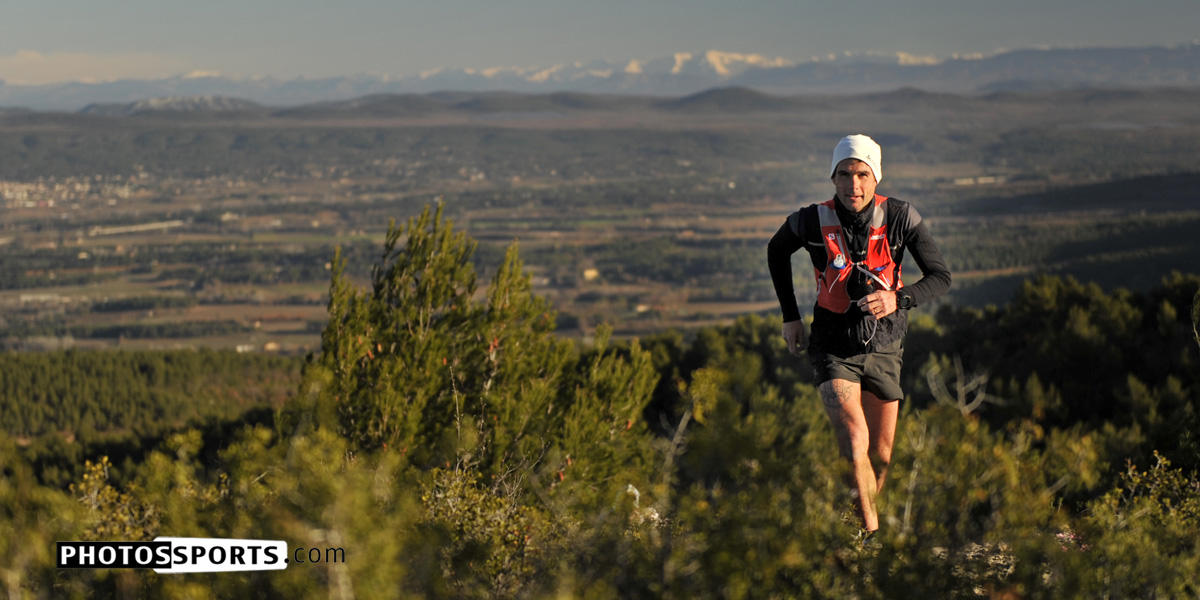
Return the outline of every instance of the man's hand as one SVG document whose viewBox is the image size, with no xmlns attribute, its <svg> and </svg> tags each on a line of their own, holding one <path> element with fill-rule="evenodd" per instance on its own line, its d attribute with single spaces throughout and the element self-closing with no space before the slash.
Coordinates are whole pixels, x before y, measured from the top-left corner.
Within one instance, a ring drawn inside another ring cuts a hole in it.
<svg viewBox="0 0 1200 600">
<path fill-rule="evenodd" d="M 896 292 L 892 291 L 878 291 L 867 295 L 860 299 L 857 303 L 861 309 L 876 320 L 879 320 L 896 311 L 897 305 Z"/>
<path fill-rule="evenodd" d="M 787 344 L 789 352 L 796 357 L 800 357 L 802 352 L 807 349 L 807 340 L 802 319 L 784 323 L 782 331 L 784 339 Z"/>
</svg>

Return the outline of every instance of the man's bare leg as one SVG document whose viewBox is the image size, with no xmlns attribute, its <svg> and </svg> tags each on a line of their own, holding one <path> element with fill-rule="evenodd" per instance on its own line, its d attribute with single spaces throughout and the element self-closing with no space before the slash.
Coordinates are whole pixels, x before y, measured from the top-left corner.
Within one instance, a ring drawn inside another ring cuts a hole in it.
<svg viewBox="0 0 1200 600">
<path fill-rule="evenodd" d="M 826 411 L 832 423 L 841 456 L 852 463 L 852 483 L 858 494 L 858 506 L 864 529 L 871 531 L 878 529 L 878 519 L 874 502 L 877 489 L 877 477 L 871 462 L 869 454 L 871 436 L 863 409 L 862 396 L 860 384 L 846 380 L 834 379 L 821 384 L 818 388 Z"/>
<path fill-rule="evenodd" d="M 883 488 L 891 458 L 898 412 L 899 402 L 894 400 L 885 402 L 871 392 L 863 390 L 861 395 L 862 406 L 870 436 L 869 449 L 869 456 L 873 462 L 877 480 L 876 493 L 880 493 Z"/>
</svg>

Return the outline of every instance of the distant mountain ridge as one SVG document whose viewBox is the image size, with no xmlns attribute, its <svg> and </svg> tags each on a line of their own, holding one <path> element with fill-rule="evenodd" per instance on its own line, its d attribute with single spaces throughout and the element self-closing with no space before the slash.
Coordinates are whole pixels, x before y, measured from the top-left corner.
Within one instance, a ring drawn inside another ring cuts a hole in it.
<svg viewBox="0 0 1200 600">
<path fill-rule="evenodd" d="M 567 92 L 680 97 L 716 87 L 741 87 L 770 94 L 835 94 L 881 92 L 907 87 L 933 92 L 968 93 L 1041 90 L 1089 87 L 1142 87 L 1159 86 L 1200 87 L 1200 43 L 1173 46 L 1116 48 L 1025 49 L 984 56 L 956 57 L 940 60 L 898 53 L 894 55 L 861 54 L 801 61 L 711 50 L 704 52 L 681 52 L 669 57 L 619 62 L 599 60 L 540 67 L 510 67 L 439 69 L 404 77 L 361 75 L 315 79 L 282 79 L 266 77 L 227 77 L 211 73 L 195 73 L 154 80 L 125 80 L 97 83 L 64 83 L 34 86 L 0 84 L 0 106 L 65 111 L 91 107 L 100 112 L 131 109 L 127 106 L 155 98 L 238 98 L 251 104 L 286 107 L 347 100 L 378 94 L 424 94 L 443 91 L 505 91 L 532 94 Z M 161 110 L 150 105 L 130 110 Z"/>
<path fill-rule="evenodd" d="M 208 96 L 173 96 L 153 98 L 124 104 L 91 104 L 78 111 L 85 114 L 93 114 L 109 116 L 128 116 L 146 113 L 173 112 L 183 113 L 200 112 L 256 111 L 264 108 L 258 104 L 244 99 L 210 95 Z"/>
<path fill-rule="evenodd" d="M 957 94 L 904 88 L 878 93 L 774 95 L 742 87 L 718 87 L 679 97 L 561 92 L 545 94 L 488 91 L 478 92 L 455 91 L 424 94 L 374 94 L 352 99 L 313 103 L 291 107 L 271 107 L 236 98 L 216 97 L 172 97 L 134 103 L 89 105 L 76 113 L 30 111 L 26 109 L 0 109 L 0 125 L 96 122 L 115 119 L 136 119 L 144 123 L 216 121 L 335 122 L 436 119 L 445 124 L 490 121 L 556 121 L 567 122 L 592 119 L 654 119 L 669 115 L 684 117 L 711 115 L 827 114 L 831 111 L 860 110 L 870 113 L 901 112 L 910 115 L 963 114 L 977 111 L 988 114 L 1005 106 L 1082 106 L 1095 113 L 1095 120 L 1080 122 L 1074 126 L 1137 129 L 1148 127 L 1177 127 L 1195 112 L 1182 108 L 1200 105 L 1199 87 L 1098 88 Z"/>
</svg>

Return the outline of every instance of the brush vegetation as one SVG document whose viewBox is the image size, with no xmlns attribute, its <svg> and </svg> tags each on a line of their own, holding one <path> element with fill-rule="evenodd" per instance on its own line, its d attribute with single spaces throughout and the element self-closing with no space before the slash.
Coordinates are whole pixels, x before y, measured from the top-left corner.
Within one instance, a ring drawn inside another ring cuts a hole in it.
<svg viewBox="0 0 1200 600">
<path fill-rule="evenodd" d="M 365 289 L 350 282 L 343 258 L 335 258 L 321 354 L 308 357 L 283 407 L 222 424 L 181 428 L 142 438 L 140 452 L 118 465 L 96 444 L 77 457 L 68 484 L 50 482 L 28 446 L 0 438 L 0 523 L 0 575 L 12 597 L 279 598 L 619 598 L 1180 597 L 1198 594 L 1200 491 L 1196 406 L 1200 396 L 1197 326 L 1199 276 L 1173 274 L 1151 293 L 1105 292 L 1093 284 L 1048 277 L 1027 281 L 1007 305 L 982 309 L 948 307 L 914 322 L 907 351 L 906 390 L 891 477 L 879 500 L 882 528 L 875 545 L 861 547 L 831 433 L 808 370 L 787 355 L 775 321 L 746 316 L 727 326 L 614 343 L 602 327 L 586 344 L 554 337 L 554 312 L 534 293 L 513 246 L 480 295 L 469 240 L 437 208 L 389 230 Z M 159 535 L 287 540 L 290 548 L 344 548 L 345 562 L 293 564 L 284 571 L 163 576 L 135 570 L 55 570 L 55 540 L 147 540 Z M 143 380 L 167 387 L 192 385 L 190 357 L 178 369 L 132 354 Z M 46 353 L 48 376 L 103 368 L 87 353 Z M 258 369 L 287 371 L 288 364 L 256 363 Z M 237 371 L 203 354 L 218 372 Z M 166 397 L 160 411 L 179 411 Z"/>
</svg>

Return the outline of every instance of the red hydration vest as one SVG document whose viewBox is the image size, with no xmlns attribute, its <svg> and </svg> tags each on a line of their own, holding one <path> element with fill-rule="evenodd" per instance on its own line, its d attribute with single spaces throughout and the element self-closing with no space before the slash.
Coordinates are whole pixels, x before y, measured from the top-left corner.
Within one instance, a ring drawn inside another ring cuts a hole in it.
<svg viewBox="0 0 1200 600">
<path fill-rule="evenodd" d="M 901 264 L 894 262 L 888 239 L 886 197 L 876 195 L 869 229 L 866 260 L 859 263 L 851 262 L 843 228 L 837 215 L 835 206 L 836 198 L 817 205 L 821 233 L 827 256 L 827 264 L 824 271 L 814 269 L 818 288 L 817 305 L 837 313 L 845 313 L 852 304 L 846 289 L 849 277 L 856 268 L 863 267 L 867 269 L 876 289 L 898 290 L 903 286 L 900 276 Z"/>
</svg>

